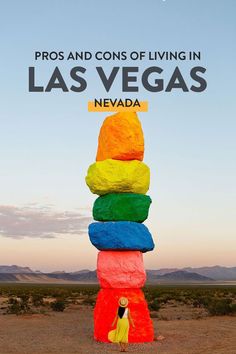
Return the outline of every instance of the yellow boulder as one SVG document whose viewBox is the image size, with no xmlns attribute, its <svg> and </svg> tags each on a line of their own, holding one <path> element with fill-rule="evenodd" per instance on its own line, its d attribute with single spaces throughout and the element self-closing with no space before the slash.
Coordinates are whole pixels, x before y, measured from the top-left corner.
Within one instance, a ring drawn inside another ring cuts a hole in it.
<svg viewBox="0 0 236 354">
<path fill-rule="evenodd" d="M 97 161 L 101 161 L 106 159 L 127 160 L 138 160 L 142 161 L 144 153 L 144 139 L 141 124 L 135 112 L 120 112 L 110 116 L 105 119 L 100 130 L 98 141 L 98 147 L 96 159 Z"/>
<path fill-rule="evenodd" d="M 146 194 L 149 188 L 150 180 L 150 172 L 149 168 L 146 164 L 142 162 L 137 160 L 128 161 L 124 161 L 109 159 L 102 161 L 96 162 L 89 167 L 86 178 L 86 182 L 92 193 L 100 195 L 111 193 L 135 193 Z"/>
</svg>

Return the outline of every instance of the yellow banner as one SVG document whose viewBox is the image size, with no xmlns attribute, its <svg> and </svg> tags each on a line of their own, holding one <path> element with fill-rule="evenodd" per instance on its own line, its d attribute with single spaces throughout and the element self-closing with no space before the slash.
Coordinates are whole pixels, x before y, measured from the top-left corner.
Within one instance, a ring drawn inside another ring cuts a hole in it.
<svg viewBox="0 0 236 354">
<path fill-rule="evenodd" d="M 148 110 L 148 101 L 139 101 L 136 99 L 123 99 L 125 100 L 117 99 L 96 99 L 93 101 L 88 101 L 88 111 L 91 112 L 119 112 L 128 111 L 143 112 L 147 112 Z"/>
</svg>

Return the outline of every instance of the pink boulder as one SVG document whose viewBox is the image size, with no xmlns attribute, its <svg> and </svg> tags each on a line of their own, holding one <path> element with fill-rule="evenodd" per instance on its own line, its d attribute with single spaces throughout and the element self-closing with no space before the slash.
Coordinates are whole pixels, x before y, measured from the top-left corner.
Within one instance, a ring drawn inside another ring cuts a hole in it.
<svg viewBox="0 0 236 354">
<path fill-rule="evenodd" d="M 146 273 L 144 268 L 143 259 L 143 254 L 139 251 L 102 251 L 98 253 L 97 268 L 97 274 L 100 284 L 102 288 L 139 288 L 143 287 L 146 280 Z"/>
</svg>

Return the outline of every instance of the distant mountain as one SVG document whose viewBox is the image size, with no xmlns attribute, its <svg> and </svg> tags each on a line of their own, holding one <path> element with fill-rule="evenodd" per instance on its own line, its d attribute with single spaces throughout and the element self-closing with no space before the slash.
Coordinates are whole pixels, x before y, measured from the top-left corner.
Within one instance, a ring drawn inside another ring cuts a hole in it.
<svg viewBox="0 0 236 354">
<path fill-rule="evenodd" d="M 87 272 L 83 272 L 81 273 L 77 272 L 73 273 L 46 273 L 45 275 L 49 277 L 50 278 L 63 280 L 70 281 L 80 282 L 93 283 L 97 283 L 97 278 L 96 271 L 90 271 L 88 270 Z"/>
<path fill-rule="evenodd" d="M 0 265 L 0 273 L 15 273 L 13 274 L 20 273 L 33 273 L 35 272 L 28 267 L 23 267 L 15 265 L 8 266 L 6 265 Z"/>
<path fill-rule="evenodd" d="M 55 271 L 50 274 L 66 274 L 66 272 L 61 270 L 57 271 Z"/>
<path fill-rule="evenodd" d="M 212 267 L 208 267 L 192 268 L 190 267 L 182 269 L 185 270 L 189 272 L 194 272 L 204 276 L 209 277 L 216 280 L 236 280 L 236 267 L 226 267 L 218 266 L 214 266 Z"/>
<path fill-rule="evenodd" d="M 189 272 L 181 270 L 177 270 L 177 271 L 167 273 L 162 275 L 158 275 L 153 277 L 148 276 L 148 281 L 154 281 L 154 280 L 158 282 L 166 281 L 171 282 L 201 282 L 212 281 L 213 279 L 197 274 L 198 273 Z"/>
<path fill-rule="evenodd" d="M 151 277 L 152 275 L 155 276 L 162 276 L 162 275 L 174 272 L 179 270 L 181 269 L 175 268 L 160 268 L 162 269 L 151 270 L 147 270 L 147 275 L 148 273 Z"/>
<path fill-rule="evenodd" d="M 0 282 L 14 282 L 18 281 L 17 275 L 9 273 L 0 273 Z"/>
<path fill-rule="evenodd" d="M 60 280 L 56 278 L 50 277 L 42 273 L 14 273 L 16 274 L 10 273 L 0 273 L 0 282 L 12 282 L 31 283 L 50 283 L 67 282 L 64 280 Z"/>
<path fill-rule="evenodd" d="M 47 273 L 43 273 L 39 271 L 34 271 L 27 267 L 23 267 L 15 265 L 10 266 L 0 265 L 0 282 L 20 282 L 43 283 L 98 283 L 96 272 L 94 269 L 93 271 L 86 269 L 72 272 L 58 271 Z M 195 268 L 187 267 L 182 269 L 174 268 L 168 268 L 153 270 L 147 270 L 147 283 L 171 283 L 194 282 L 209 282 L 217 280 L 220 281 L 236 281 L 236 267 L 227 267 L 215 266 L 213 267 L 207 267 Z"/>
<path fill-rule="evenodd" d="M 173 268 L 168 268 L 153 270 L 147 270 L 147 272 L 150 277 L 155 276 L 159 276 L 177 271 L 181 270 L 192 273 L 196 273 L 198 274 L 214 280 L 231 281 L 236 281 L 236 267 L 211 266 L 213 267 L 201 267 L 197 268 L 187 267 L 181 269 Z"/>
<path fill-rule="evenodd" d="M 91 271 L 86 269 L 74 272 L 57 271 L 49 273 L 43 273 L 39 271 L 34 271 L 28 267 L 23 267 L 15 265 L 8 266 L 6 265 L 0 265 L 0 282 L 23 282 L 40 283 L 47 282 L 45 283 L 56 282 L 70 282 L 97 283 L 96 271 Z"/>
<path fill-rule="evenodd" d="M 88 269 L 82 269 L 82 270 L 71 272 L 67 272 L 63 270 L 58 271 L 54 271 L 49 274 L 75 274 L 73 275 L 78 274 L 88 273 L 91 271 Z"/>
<path fill-rule="evenodd" d="M 0 282 L 11 282 L 34 283 L 97 283 L 96 271 L 89 271 L 88 273 L 84 273 L 76 275 L 75 275 L 68 273 L 14 273 L 16 274 L 10 273 L 0 273 Z"/>
<path fill-rule="evenodd" d="M 64 272 L 42 273 L 0 273 L 0 282 L 19 282 L 42 283 L 53 283 L 57 282 L 62 283 L 72 283 L 96 283 L 98 282 L 97 278 L 96 271 L 88 271 L 69 273 Z M 170 272 L 162 275 L 156 275 L 149 271 L 147 273 L 147 281 L 151 283 L 168 282 L 199 282 L 212 281 L 212 279 L 198 274 L 196 273 L 179 270 L 179 271 Z"/>
<path fill-rule="evenodd" d="M 71 274 L 78 274 L 87 273 L 91 271 L 88 269 L 83 269 L 78 271 L 72 272 L 69 273 Z"/>
</svg>

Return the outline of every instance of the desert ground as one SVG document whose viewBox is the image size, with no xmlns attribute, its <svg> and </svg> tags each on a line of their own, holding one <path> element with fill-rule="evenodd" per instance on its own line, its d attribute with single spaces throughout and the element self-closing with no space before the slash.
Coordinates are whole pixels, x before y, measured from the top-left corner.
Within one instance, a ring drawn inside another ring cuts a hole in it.
<svg viewBox="0 0 236 354">
<path fill-rule="evenodd" d="M 13 314 L 0 316 L 0 354 L 71 354 L 103 354 L 120 352 L 115 344 L 106 344 L 93 341 L 93 310 L 91 306 L 74 306 L 72 305 L 63 312 L 51 312 L 47 314 L 30 314 L 17 316 Z M 166 338 L 162 341 L 156 341 L 152 343 L 140 344 L 130 344 L 128 350 L 131 353 L 183 354 L 236 354 L 236 316 L 225 316 L 209 317 L 194 310 L 189 311 L 185 306 L 181 307 L 163 308 L 159 314 L 159 318 L 153 318 L 156 335 L 162 335 Z"/>
</svg>

